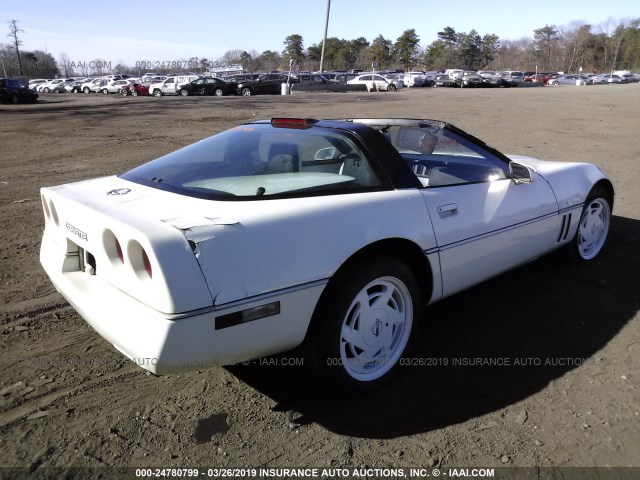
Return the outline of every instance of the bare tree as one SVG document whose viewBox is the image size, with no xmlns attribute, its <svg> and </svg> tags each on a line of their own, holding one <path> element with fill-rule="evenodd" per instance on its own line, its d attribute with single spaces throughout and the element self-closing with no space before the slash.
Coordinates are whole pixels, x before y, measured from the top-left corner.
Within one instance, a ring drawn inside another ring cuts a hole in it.
<svg viewBox="0 0 640 480">
<path fill-rule="evenodd" d="M 25 32 L 21 29 L 17 27 L 17 20 L 10 20 L 9 22 L 10 32 L 7 36 L 13 40 L 13 44 L 17 57 L 19 71 L 19 75 L 22 76 L 23 74 L 19 47 L 22 45 L 22 41 L 18 37 L 18 33 Z"/>
<path fill-rule="evenodd" d="M 68 78 L 75 74 L 73 67 L 71 64 L 71 59 L 66 53 L 62 52 L 59 56 L 59 65 L 62 71 L 62 75 L 66 78 Z"/>
</svg>

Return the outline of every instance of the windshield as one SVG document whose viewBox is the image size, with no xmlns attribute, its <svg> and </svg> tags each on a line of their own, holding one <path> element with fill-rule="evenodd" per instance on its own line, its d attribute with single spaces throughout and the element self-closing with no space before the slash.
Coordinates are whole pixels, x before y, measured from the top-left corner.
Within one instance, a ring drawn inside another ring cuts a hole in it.
<svg viewBox="0 0 640 480">
<path fill-rule="evenodd" d="M 383 186 L 380 175 L 374 170 L 369 159 L 349 136 L 342 131 L 319 127 L 305 128 L 280 128 L 266 123 L 240 126 L 206 139 L 131 170 L 120 177 L 125 179 L 157 188 L 200 198 L 223 199 L 256 199 L 289 196 L 306 196 L 314 194 L 341 193 L 377 189 Z"/>
</svg>

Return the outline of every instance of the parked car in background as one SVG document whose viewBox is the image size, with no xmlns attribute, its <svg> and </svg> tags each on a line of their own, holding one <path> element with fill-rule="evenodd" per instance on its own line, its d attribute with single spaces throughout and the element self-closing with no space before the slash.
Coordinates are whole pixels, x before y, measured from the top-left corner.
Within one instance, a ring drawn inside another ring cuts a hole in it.
<svg viewBox="0 0 640 480">
<path fill-rule="evenodd" d="M 127 95 L 136 96 L 146 96 L 150 95 L 149 89 L 151 84 L 146 82 L 136 83 L 138 82 L 133 82 L 128 85 L 124 85 L 121 89 L 119 93 L 124 96 L 129 96 Z"/>
<path fill-rule="evenodd" d="M 438 74 L 435 78 L 434 83 L 434 87 L 457 87 L 459 86 L 454 79 L 453 79 L 447 74 Z"/>
<path fill-rule="evenodd" d="M 482 76 L 478 75 L 476 71 L 463 71 L 462 75 L 457 76 L 454 80 L 458 85 L 459 87 L 472 88 L 479 88 L 485 86 L 485 82 Z"/>
<path fill-rule="evenodd" d="M 182 85 L 189 83 L 197 79 L 198 75 L 187 75 L 185 76 L 171 76 L 160 82 L 156 83 L 152 83 L 149 89 L 150 93 L 154 96 L 177 95 Z"/>
<path fill-rule="evenodd" d="M 423 71 L 411 71 L 406 73 L 402 76 L 402 80 L 405 87 L 417 87 L 422 86 L 422 84 L 425 74 Z"/>
<path fill-rule="evenodd" d="M 640 82 L 640 75 L 636 74 L 624 74 L 620 76 L 624 78 L 629 82 L 627 83 L 636 83 Z"/>
<path fill-rule="evenodd" d="M 239 82 L 236 88 L 237 94 L 244 96 L 258 95 L 263 94 L 280 94 L 282 90 L 282 84 L 287 82 L 292 83 L 298 83 L 299 79 L 280 74 L 261 74 L 252 80 L 248 80 Z"/>
<path fill-rule="evenodd" d="M 298 79 L 298 83 L 313 84 L 323 84 L 332 83 L 331 80 L 322 74 L 308 73 L 304 74 L 297 74 L 296 77 Z"/>
<path fill-rule="evenodd" d="M 233 74 L 235 75 L 231 75 L 224 77 L 219 77 L 229 82 L 241 82 L 246 81 L 253 80 L 257 77 L 251 74 Z"/>
<path fill-rule="evenodd" d="M 341 72 L 343 73 L 339 73 L 334 77 L 333 81 L 337 83 L 347 83 L 351 80 L 357 78 L 359 75 L 359 73 L 347 73 Z"/>
<path fill-rule="evenodd" d="M 404 86 L 401 80 L 389 80 L 378 74 L 363 74 L 365 75 L 360 75 L 353 79 L 348 81 L 347 84 L 362 84 L 366 85 L 368 90 L 372 91 L 376 90 L 381 91 L 395 91 Z"/>
<path fill-rule="evenodd" d="M 178 94 L 182 96 L 197 95 L 213 95 L 217 96 L 232 95 L 236 93 L 237 82 L 228 82 L 220 78 L 212 77 L 203 77 L 186 84 L 182 85 L 178 91 Z"/>
<path fill-rule="evenodd" d="M 82 86 L 84 82 L 84 80 L 75 80 L 77 81 L 68 82 L 68 83 L 64 85 L 64 87 L 67 93 L 81 93 L 82 91 Z"/>
<path fill-rule="evenodd" d="M 450 79 L 455 79 L 459 76 L 463 74 L 464 70 L 462 69 L 446 69 L 444 72 L 444 74 L 448 75 Z"/>
<path fill-rule="evenodd" d="M 28 88 L 30 88 L 37 91 L 37 87 L 41 85 L 50 81 L 49 79 L 31 79 L 28 84 Z"/>
<path fill-rule="evenodd" d="M 554 78 L 558 74 L 548 73 L 537 73 L 527 76 L 523 76 L 523 82 L 528 83 L 540 83 L 547 84 L 548 81 Z"/>
<path fill-rule="evenodd" d="M 524 81 L 524 76 L 523 72 L 519 71 L 505 70 L 507 71 L 501 71 L 499 72 L 500 76 L 509 80 L 513 82 L 519 83 Z"/>
<path fill-rule="evenodd" d="M 133 82 L 127 79 L 117 79 L 119 80 L 108 81 L 105 85 L 101 85 L 99 92 L 106 95 L 109 94 L 115 94 L 119 93 L 122 88 L 126 85 L 132 84 Z"/>
<path fill-rule="evenodd" d="M 550 79 L 547 82 L 548 85 L 576 85 L 576 82 L 581 79 L 578 75 L 563 74 Z"/>
<path fill-rule="evenodd" d="M 628 80 L 618 75 L 610 74 L 600 74 L 592 79 L 593 84 L 614 84 L 629 83 Z"/>
<path fill-rule="evenodd" d="M 37 103 L 38 95 L 35 90 L 28 88 L 17 80 L 13 79 L 0 78 L 0 100 L 4 103 L 18 104 L 19 103 Z"/>
<path fill-rule="evenodd" d="M 37 91 L 45 93 L 48 93 L 60 84 L 65 83 L 70 80 L 66 79 L 54 79 L 44 83 L 42 83 L 37 86 Z"/>
<path fill-rule="evenodd" d="M 56 84 L 51 90 L 50 88 L 50 93 L 54 93 L 58 94 L 62 93 L 65 94 L 70 92 L 67 90 L 67 86 L 73 82 L 69 81 L 66 81 L 68 82 L 64 82 Z"/>
</svg>

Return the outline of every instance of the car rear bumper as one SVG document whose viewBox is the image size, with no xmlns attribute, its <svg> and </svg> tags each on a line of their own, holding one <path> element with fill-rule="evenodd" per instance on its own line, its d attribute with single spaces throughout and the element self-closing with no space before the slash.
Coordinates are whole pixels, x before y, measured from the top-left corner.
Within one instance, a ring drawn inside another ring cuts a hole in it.
<svg viewBox="0 0 640 480">
<path fill-rule="evenodd" d="M 179 314 L 166 314 L 151 308 L 114 287 L 97 276 L 79 271 L 64 271 L 65 252 L 45 234 L 41 244 L 40 261 L 55 287 L 90 325 L 117 349 L 141 367 L 155 374 L 167 374 L 237 363 L 293 349 L 303 341 L 315 306 L 327 282 L 323 280 L 207 309 Z M 269 315 L 243 322 L 241 312 L 277 304 L 277 314 L 272 310 Z"/>
</svg>

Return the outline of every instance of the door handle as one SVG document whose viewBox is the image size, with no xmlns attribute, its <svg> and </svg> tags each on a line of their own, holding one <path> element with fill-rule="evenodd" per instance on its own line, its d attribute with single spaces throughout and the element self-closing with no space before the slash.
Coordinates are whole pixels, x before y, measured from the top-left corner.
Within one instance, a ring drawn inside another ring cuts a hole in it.
<svg viewBox="0 0 640 480">
<path fill-rule="evenodd" d="M 437 212 L 440 214 L 452 213 L 457 211 L 457 206 L 454 202 L 450 204 L 442 205 L 437 207 Z"/>
</svg>

